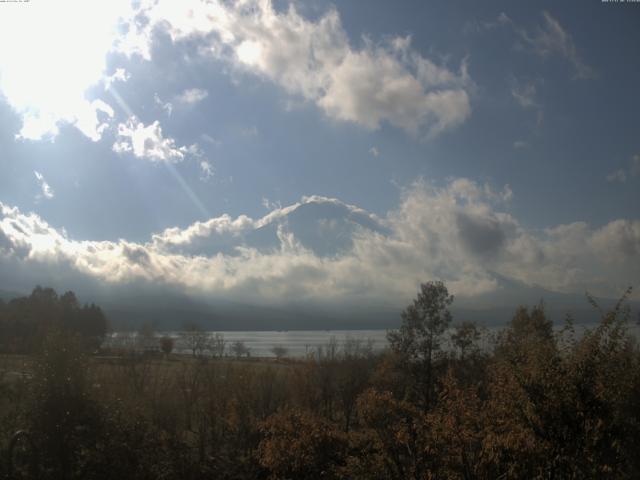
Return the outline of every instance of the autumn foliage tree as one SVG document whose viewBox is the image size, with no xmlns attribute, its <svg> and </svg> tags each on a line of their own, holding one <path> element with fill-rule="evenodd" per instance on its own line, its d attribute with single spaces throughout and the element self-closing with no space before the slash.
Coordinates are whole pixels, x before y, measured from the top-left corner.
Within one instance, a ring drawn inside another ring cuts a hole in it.
<svg viewBox="0 0 640 480">
<path fill-rule="evenodd" d="M 279 480 L 303 478 L 334 479 L 342 478 L 341 471 L 345 464 L 348 448 L 347 436 L 334 425 L 322 417 L 300 410 L 283 410 L 273 415 L 262 424 L 261 428 L 263 439 L 258 448 L 260 463 L 271 472 L 270 479 Z"/>
<path fill-rule="evenodd" d="M 623 298 L 612 311 L 604 315 L 599 325 L 577 339 L 570 323 L 561 334 L 554 334 L 542 307 L 536 307 L 530 312 L 519 309 L 497 348 L 489 384 L 490 398 L 487 406 L 494 420 L 487 423 L 487 429 L 495 431 L 491 436 L 493 450 L 509 454 L 495 460 L 501 462 L 505 473 L 532 478 L 632 478 L 638 467 L 638 462 L 630 452 L 638 448 L 640 435 L 638 428 L 640 399 L 637 395 L 639 359 L 637 347 L 626 332 L 628 313 L 621 308 Z"/>
</svg>

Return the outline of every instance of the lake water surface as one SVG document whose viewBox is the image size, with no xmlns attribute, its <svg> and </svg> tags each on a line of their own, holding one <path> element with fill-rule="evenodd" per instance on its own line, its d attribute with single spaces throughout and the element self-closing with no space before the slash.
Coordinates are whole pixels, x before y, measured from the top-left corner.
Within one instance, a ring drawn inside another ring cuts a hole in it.
<svg viewBox="0 0 640 480">
<path fill-rule="evenodd" d="M 273 347 L 282 347 L 286 349 L 286 355 L 292 357 L 303 357 L 310 353 L 314 352 L 320 347 L 324 348 L 331 342 L 337 343 L 337 347 L 342 348 L 346 340 L 359 340 L 365 347 L 370 341 L 373 351 L 379 351 L 387 347 L 386 330 L 307 330 L 303 331 L 232 331 L 210 332 L 211 334 L 218 333 L 222 334 L 227 345 L 227 354 L 230 354 L 230 346 L 237 341 L 242 341 L 249 350 L 252 357 L 274 357 Z M 107 346 L 124 346 L 129 342 L 134 341 L 135 334 L 118 332 L 113 334 L 107 342 Z M 166 335 L 170 336 L 176 340 L 174 351 L 178 353 L 191 353 L 181 340 L 180 332 L 159 332 L 159 336 Z"/>
<path fill-rule="evenodd" d="M 314 352 L 320 347 L 325 349 L 329 343 L 335 342 L 340 350 L 347 340 L 358 340 L 363 347 L 370 342 L 373 351 L 380 351 L 387 347 L 388 343 L 386 338 L 387 330 L 374 329 L 370 330 L 303 330 L 281 331 L 232 331 L 210 332 L 223 334 L 227 349 L 226 353 L 230 354 L 230 346 L 237 341 L 242 341 L 249 350 L 252 357 L 274 357 L 273 347 L 285 347 L 288 357 L 303 357 Z M 115 332 L 105 343 L 109 346 L 124 346 L 135 343 L 136 333 Z M 168 335 L 176 340 L 174 352 L 179 353 L 191 353 L 182 341 L 180 332 L 159 332 L 156 336 Z M 483 334 L 480 343 L 481 349 L 489 346 L 491 337 L 504 327 L 489 327 L 483 329 Z M 629 332 L 637 338 L 640 338 L 640 327 L 635 324 L 629 324 Z M 586 328 L 595 328 L 594 324 L 574 326 L 576 333 L 579 337 Z M 448 348 L 446 340 L 442 348 Z"/>
</svg>

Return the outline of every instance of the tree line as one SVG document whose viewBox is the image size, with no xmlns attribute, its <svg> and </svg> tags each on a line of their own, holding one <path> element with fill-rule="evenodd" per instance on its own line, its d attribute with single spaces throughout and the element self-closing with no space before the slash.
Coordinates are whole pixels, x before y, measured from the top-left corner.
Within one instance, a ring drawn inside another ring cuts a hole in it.
<svg viewBox="0 0 640 480">
<path fill-rule="evenodd" d="M 0 299 L 0 352 L 9 353 L 32 353 L 36 351 L 39 343 L 46 333 L 54 329 L 58 329 L 78 335 L 82 338 L 88 348 L 95 350 L 101 345 L 108 330 L 108 322 L 101 309 L 93 303 L 81 305 L 75 295 L 71 290 L 59 296 L 54 289 L 37 286 L 33 290 L 30 295 L 13 299 L 7 302 Z"/>
</svg>

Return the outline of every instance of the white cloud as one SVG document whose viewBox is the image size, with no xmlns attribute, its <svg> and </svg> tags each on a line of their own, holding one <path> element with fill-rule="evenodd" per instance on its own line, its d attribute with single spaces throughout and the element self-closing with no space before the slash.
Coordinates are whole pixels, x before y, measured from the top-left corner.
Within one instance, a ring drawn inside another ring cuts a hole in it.
<svg viewBox="0 0 640 480">
<path fill-rule="evenodd" d="M 572 37 L 562 26 L 559 21 L 548 12 L 544 10 L 543 15 L 543 23 L 535 31 L 530 32 L 516 26 L 511 22 L 524 45 L 533 52 L 542 57 L 546 57 L 554 55 L 562 57 L 571 64 L 575 72 L 575 77 L 579 79 L 589 79 L 595 77 L 595 71 L 583 61 L 578 52 Z"/>
<path fill-rule="evenodd" d="M 609 223 L 603 227 L 595 231 L 590 240 L 593 248 L 607 253 L 608 261 L 618 265 L 622 264 L 630 258 L 636 258 L 640 257 L 640 222 L 619 219 Z"/>
<path fill-rule="evenodd" d="M 153 246 L 162 251 L 170 251 L 177 247 L 187 247 L 195 243 L 200 239 L 207 239 L 216 236 L 230 235 L 231 236 L 237 236 L 248 231 L 256 226 L 256 222 L 248 216 L 242 215 L 233 219 L 227 214 L 202 222 L 197 222 L 184 229 L 177 228 L 169 228 L 158 234 L 153 235 L 152 240 Z"/>
<path fill-rule="evenodd" d="M 464 61 L 457 71 L 435 63 L 411 48 L 410 37 L 394 37 L 377 44 L 365 37 L 363 48 L 354 48 L 350 43 L 335 9 L 331 9 L 314 22 L 302 17 L 292 4 L 286 11 L 277 12 L 269 0 L 250 0 L 232 3 L 217 1 L 202 3 L 194 0 L 177 3 L 165 1 L 142 2 L 135 17 L 130 22 L 130 37 L 122 42 L 121 49 L 130 54 L 135 52 L 149 58 L 151 33 L 154 27 L 165 28 L 175 42 L 196 36 L 200 42 L 200 53 L 229 62 L 239 70 L 251 73 L 274 82 L 290 94 L 314 103 L 331 118 L 356 123 L 373 130 L 385 122 L 413 133 L 433 136 L 460 125 L 468 118 L 471 112 L 469 93 L 472 84 Z M 145 23 L 139 22 L 142 17 L 149 20 Z"/>
<path fill-rule="evenodd" d="M 265 197 L 262 198 L 262 203 L 263 207 L 269 211 L 271 211 L 282 210 L 282 206 L 280 201 L 272 201 Z"/>
<path fill-rule="evenodd" d="M 206 180 L 210 179 L 214 176 L 215 170 L 211 162 L 207 160 L 203 159 L 204 160 L 200 160 L 199 166 L 201 171 L 201 179 Z"/>
<path fill-rule="evenodd" d="M 491 30 L 508 25 L 513 23 L 506 13 L 502 12 L 494 20 L 486 21 L 481 21 L 473 20 L 466 22 L 463 28 L 463 32 L 466 34 L 472 34 L 481 32 L 484 30 Z"/>
<path fill-rule="evenodd" d="M 151 124 L 146 126 L 135 117 L 130 117 L 126 123 L 119 123 L 117 133 L 117 139 L 113 146 L 113 150 L 118 153 L 132 153 L 135 157 L 149 160 L 153 162 L 159 162 L 176 163 L 182 161 L 187 153 L 196 154 L 200 151 L 195 143 L 189 147 L 177 146 L 174 139 L 168 137 L 164 137 L 159 121 L 155 121 Z"/>
<path fill-rule="evenodd" d="M 116 68 L 115 72 L 112 75 L 108 76 L 104 79 L 105 89 L 109 89 L 116 82 L 127 82 L 130 78 L 130 74 L 123 68 Z"/>
<path fill-rule="evenodd" d="M 538 107 L 535 96 L 536 98 L 537 89 L 535 83 L 529 83 L 521 84 L 514 80 L 512 83 L 511 93 L 514 98 L 521 107 L 526 109 L 527 108 Z"/>
<path fill-rule="evenodd" d="M 530 147 L 529 146 L 528 142 L 521 140 L 517 140 L 513 142 L 513 148 L 516 149 L 524 149 L 528 147 Z"/>
<path fill-rule="evenodd" d="M 369 153 L 374 157 L 378 157 L 380 153 L 378 149 L 374 146 L 369 149 Z"/>
<path fill-rule="evenodd" d="M 171 115 L 173 111 L 173 104 L 170 102 L 166 102 L 161 99 L 157 93 L 155 93 L 154 96 L 154 103 L 164 111 L 165 111 L 168 116 L 172 116 Z"/>
<path fill-rule="evenodd" d="M 221 145 L 223 143 L 218 139 L 217 139 L 206 133 L 202 133 L 204 134 L 201 134 L 201 138 L 208 143 L 216 147 Z"/>
<path fill-rule="evenodd" d="M 155 121 L 151 124 L 146 126 L 133 115 L 126 122 L 118 124 L 117 137 L 112 147 L 113 151 L 119 154 L 131 154 L 135 157 L 153 162 L 178 163 L 188 158 L 196 162 L 200 173 L 200 179 L 206 181 L 214 177 L 215 169 L 211 161 L 207 159 L 204 152 L 197 143 L 186 146 L 178 146 L 173 138 L 167 137 L 163 134 L 159 121 Z M 188 194 L 193 195 L 189 189 Z M 201 206 L 202 211 L 207 211 Z M 199 200 L 195 200 L 199 205 Z"/>
<path fill-rule="evenodd" d="M 111 122 L 114 116 L 114 112 L 110 105 L 98 99 L 88 104 L 86 104 L 76 112 L 76 117 L 74 125 L 84 134 L 93 141 L 101 140 L 103 132 L 111 126 Z"/>
<path fill-rule="evenodd" d="M 247 137 L 255 137 L 259 135 L 259 131 L 256 126 L 249 126 L 251 127 L 246 127 L 241 129 L 240 132 L 242 136 Z"/>
<path fill-rule="evenodd" d="M 181 94 L 176 97 L 176 101 L 181 104 L 186 105 L 193 105 L 202 101 L 208 97 L 208 91 L 203 89 L 194 88 L 190 89 L 184 90 Z"/>
<path fill-rule="evenodd" d="M 544 113 L 542 104 L 538 102 L 537 97 L 538 93 L 538 89 L 537 85 L 542 83 L 544 81 L 539 78 L 535 81 L 525 80 L 520 80 L 514 76 L 511 76 L 509 80 L 511 85 L 510 89 L 511 95 L 520 107 L 526 110 L 533 111 L 536 115 L 536 127 L 540 127 L 544 119 Z M 528 145 L 524 142 L 521 141 L 514 143 L 514 148 L 522 148 Z"/>
<path fill-rule="evenodd" d="M 622 183 L 626 182 L 627 178 L 627 174 L 625 170 L 623 169 L 619 169 L 614 171 L 607 175 L 606 179 L 610 182 L 618 182 Z"/>
<path fill-rule="evenodd" d="M 36 197 L 37 200 L 42 199 L 40 198 L 50 199 L 54 198 L 54 192 L 50 186 L 45 180 L 42 174 L 38 171 L 34 171 L 34 174 L 39 185 L 41 191 Z"/>
<path fill-rule="evenodd" d="M 635 154 L 630 159 L 628 167 L 615 170 L 610 173 L 606 176 L 606 180 L 613 183 L 617 182 L 620 183 L 624 183 L 628 180 L 640 175 L 640 154 Z"/>
<path fill-rule="evenodd" d="M 600 295 L 614 296 L 640 278 L 640 221 L 619 219 L 597 228 L 583 222 L 555 226 L 540 233 L 529 231 L 503 208 L 513 195 L 508 187 L 499 191 L 466 179 L 454 179 L 442 188 L 420 181 L 403 190 L 400 206 L 375 222 L 384 226 L 387 233 L 360 228 L 353 231 L 351 247 L 335 255 L 317 255 L 287 228 L 287 215 L 311 202 L 340 205 L 352 212 L 367 213 L 356 207 L 346 206 L 337 200 L 312 196 L 288 207 L 277 207 L 262 218 L 220 216 L 182 228 L 171 228 L 155 235 L 147 243 L 73 240 L 34 214 L 23 214 L 18 209 L 0 206 L 0 261 L 18 262 L 21 270 L 36 269 L 75 272 L 95 281 L 113 285 L 126 285 L 138 282 L 177 289 L 195 294 L 254 302 L 286 303 L 294 294 L 297 299 L 313 299 L 325 302 L 374 299 L 401 305 L 410 298 L 419 282 L 431 279 L 444 279 L 454 293 L 464 298 L 500 289 L 499 275 L 561 292 L 590 292 Z M 249 247 L 242 240 L 250 233 L 269 225 L 277 227 L 273 247 Z M 232 250 L 211 251 L 211 245 L 225 245 Z"/>
</svg>

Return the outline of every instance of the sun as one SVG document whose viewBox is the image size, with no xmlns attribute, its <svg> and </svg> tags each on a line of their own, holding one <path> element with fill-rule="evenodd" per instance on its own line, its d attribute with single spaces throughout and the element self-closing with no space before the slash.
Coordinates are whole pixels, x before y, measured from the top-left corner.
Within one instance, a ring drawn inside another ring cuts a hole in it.
<svg viewBox="0 0 640 480">
<path fill-rule="evenodd" d="M 95 103 L 86 97 L 87 89 L 101 81 L 105 73 L 106 57 L 119 33 L 118 29 L 119 19 L 129 6 L 126 0 L 34 0 L 27 3 L 4 3 L 0 18 L 0 89 L 6 100 L 23 118 L 22 128 L 18 136 L 29 139 L 37 139 L 57 133 L 59 123 L 63 121 L 74 124 L 90 137 L 97 136 L 95 121 L 99 111 L 109 114 L 109 108 L 99 102 Z"/>
</svg>

